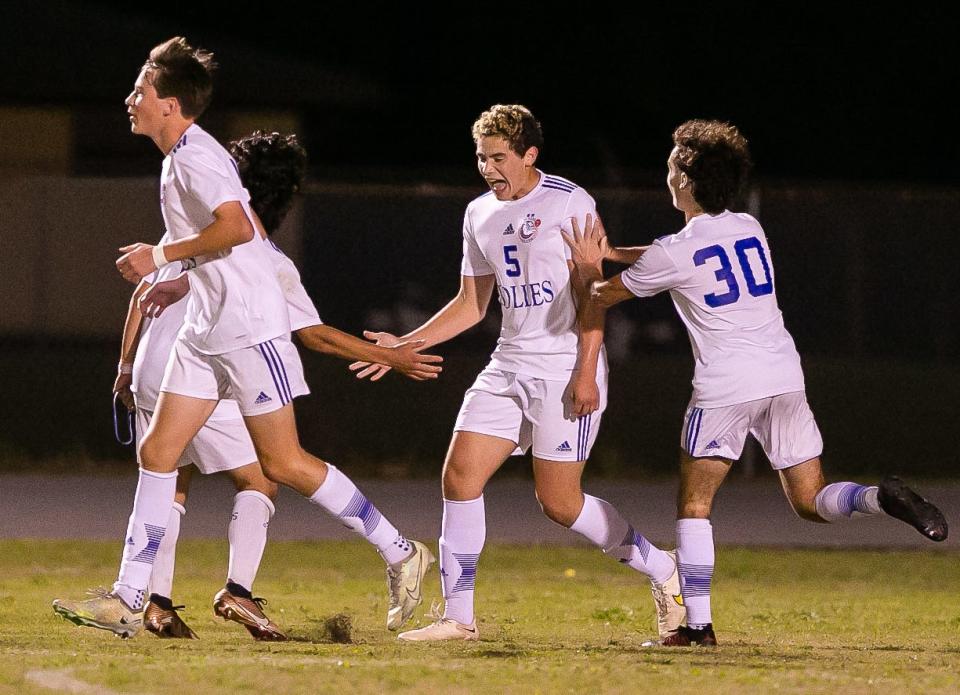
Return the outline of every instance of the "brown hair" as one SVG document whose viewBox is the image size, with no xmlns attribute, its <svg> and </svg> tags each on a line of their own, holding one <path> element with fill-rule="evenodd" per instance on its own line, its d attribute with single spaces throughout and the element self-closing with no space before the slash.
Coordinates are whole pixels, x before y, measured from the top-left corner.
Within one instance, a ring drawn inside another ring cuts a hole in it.
<svg viewBox="0 0 960 695">
<path fill-rule="evenodd" d="M 196 119 L 203 113 L 211 101 L 212 93 L 212 73 L 217 67 L 211 52 L 191 47 L 183 37 L 174 37 L 153 48 L 145 65 L 148 81 L 155 89 L 160 98 L 174 97 L 179 101 L 181 112 L 187 118 Z"/>
<path fill-rule="evenodd" d="M 693 184 L 693 197 L 703 210 L 711 214 L 716 214 L 736 205 L 746 181 L 752 164 L 747 141 L 733 125 L 720 121 L 695 119 L 682 124 L 673 132 L 673 141 L 677 150 L 676 163 L 680 171 L 686 174 Z"/>
</svg>

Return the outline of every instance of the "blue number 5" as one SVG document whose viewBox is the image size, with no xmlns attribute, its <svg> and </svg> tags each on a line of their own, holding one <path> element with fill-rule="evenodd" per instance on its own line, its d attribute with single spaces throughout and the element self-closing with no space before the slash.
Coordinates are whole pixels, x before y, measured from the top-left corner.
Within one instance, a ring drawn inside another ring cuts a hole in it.
<svg viewBox="0 0 960 695">
<path fill-rule="evenodd" d="M 704 265 L 709 258 L 718 258 L 720 262 L 720 268 L 715 271 L 716 280 L 726 282 L 729 290 L 723 294 L 710 293 L 704 296 L 707 305 L 714 308 L 724 306 L 736 302 L 740 296 L 740 291 L 728 257 L 724 249 L 718 244 L 698 250 L 695 254 L 693 259 L 696 266 Z"/>
<path fill-rule="evenodd" d="M 515 245 L 507 245 L 503 247 L 505 263 L 509 266 L 506 271 L 506 275 L 509 277 L 517 277 L 521 275 L 521 269 L 519 261 L 515 256 L 510 254 L 516 254 L 518 247 Z"/>
</svg>

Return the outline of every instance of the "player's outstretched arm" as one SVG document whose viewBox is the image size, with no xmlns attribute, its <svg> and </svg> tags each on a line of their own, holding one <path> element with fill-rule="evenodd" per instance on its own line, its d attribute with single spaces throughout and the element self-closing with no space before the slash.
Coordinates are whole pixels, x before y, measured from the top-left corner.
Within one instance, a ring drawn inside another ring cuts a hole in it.
<svg viewBox="0 0 960 695">
<path fill-rule="evenodd" d="M 400 338 L 388 333 L 364 331 L 365 337 L 376 342 L 378 346 L 390 347 L 406 341 L 424 341 L 421 350 L 446 341 L 465 331 L 478 323 L 484 318 L 491 299 L 495 282 L 495 275 L 472 276 L 462 275 L 460 289 L 456 297 L 420 327 Z M 391 368 L 387 365 L 369 360 L 361 360 L 351 364 L 349 368 L 357 373 L 357 378 L 371 377 L 371 381 L 379 380 Z"/>
<path fill-rule="evenodd" d="M 214 222 L 198 233 L 170 243 L 155 246 L 142 243 L 136 243 L 119 249 L 123 254 L 116 262 L 118 270 L 126 280 L 135 283 L 154 270 L 167 263 L 204 256 L 214 255 L 233 247 L 250 241 L 254 236 L 254 228 L 239 201 L 229 201 L 222 204 L 213 211 Z"/>
<path fill-rule="evenodd" d="M 144 280 L 140 282 L 132 294 L 124 324 L 121 344 L 120 359 L 118 365 L 118 373 L 113 386 L 113 393 L 117 394 L 125 406 L 132 411 L 135 407 L 134 400 L 130 389 L 132 382 L 132 370 L 139 340 L 142 323 L 142 316 L 138 308 L 139 299 L 152 286 Z"/>
<path fill-rule="evenodd" d="M 624 247 L 614 247 L 608 245 L 607 251 L 605 259 L 616 263 L 627 265 L 631 265 L 637 261 L 650 246 Z"/>
<path fill-rule="evenodd" d="M 624 286 L 621 277 L 622 274 L 618 274 L 607 281 L 596 281 L 591 284 L 590 291 L 590 304 L 596 304 L 605 309 L 623 301 L 636 297 L 631 291 Z"/>
<path fill-rule="evenodd" d="M 328 325 L 320 324 L 298 330 L 296 334 L 304 346 L 312 350 L 342 358 L 386 365 L 417 381 L 437 378 L 442 369 L 439 365 L 443 360 L 441 356 L 420 354 L 425 346 L 424 340 L 404 341 L 388 347 L 365 341 Z"/>
<path fill-rule="evenodd" d="M 158 282 L 143 293 L 139 300 L 139 306 L 140 312 L 144 317 L 155 318 L 161 315 L 166 308 L 181 300 L 186 296 L 190 289 L 189 278 L 185 272 L 179 276 L 170 280 Z"/>
</svg>

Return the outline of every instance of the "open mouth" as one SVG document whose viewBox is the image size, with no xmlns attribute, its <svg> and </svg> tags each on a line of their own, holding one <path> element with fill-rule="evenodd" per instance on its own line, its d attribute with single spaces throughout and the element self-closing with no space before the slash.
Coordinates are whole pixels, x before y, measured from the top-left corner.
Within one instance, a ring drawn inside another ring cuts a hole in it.
<svg viewBox="0 0 960 695">
<path fill-rule="evenodd" d="M 492 180 L 488 179 L 487 182 L 491 189 L 496 193 L 501 193 L 505 191 L 508 185 L 506 181 L 501 179 Z"/>
</svg>

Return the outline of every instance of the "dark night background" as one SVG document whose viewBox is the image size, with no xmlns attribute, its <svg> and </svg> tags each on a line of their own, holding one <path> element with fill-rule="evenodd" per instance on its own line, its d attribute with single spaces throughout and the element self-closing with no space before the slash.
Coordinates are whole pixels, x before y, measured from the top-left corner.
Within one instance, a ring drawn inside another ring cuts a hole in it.
<svg viewBox="0 0 960 695">
<path fill-rule="evenodd" d="M 213 104 L 200 124 L 222 139 L 230 138 L 236 113 L 279 113 L 292 119 L 311 157 L 310 186 L 301 206 L 303 235 L 298 243 L 304 280 L 326 322 L 356 333 L 365 327 L 392 327 L 430 315 L 457 290 L 462 207 L 483 188 L 475 170 L 469 128 L 478 114 L 493 103 L 524 103 L 543 121 L 546 140 L 541 167 L 579 182 L 594 194 L 614 241 L 642 243 L 681 226 L 663 185 L 672 129 L 688 117 L 720 118 L 736 123 L 752 143 L 756 209 L 774 248 L 778 297 L 805 364 L 810 397 L 832 456 L 845 468 L 881 470 L 901 462 L 932 476 L 957 473 L 943 406 L 960 400 L 956 219 L 960 214 L 957 121 L 958 52 L 953 13 L 944 6 L 901 6 L 891 10 L 800 3 L 678 4 L 668 7 L 599 3 L 571 6 L 359 3 L 349 11 L 319 3 L 241 3 L 149 4 L 19 0 L 3 4 L 0 114 L 44 110 L 69 114 L 69 155 L 57 171 L 24 172 L 0 161 L 0 192 L 8 201 L 31 189 L 25 175 L 54 175 L 43 181 L 75 192 L 109 190 L 110 225 L 118 230 L 156 214 L 153 199 L 136 215 L 122 192 L 154 186 L 161 158 L 151 142 L 130 135 L 123 102 L 150 47 L 176 34 L 215 52 L 220 63 Z M 0 404 L 0 458 L 64 456 L 69 451 L 96 458 L 124 457 L 89 411 L 109 393 L 126 287 L 109 273 L 115 237 L 90 224 L 83 229 L 104 276 L 103 313 L 116 315 L 116 333 L 88 331 L 75 319 L 65 331 L 29 317 L 0 326 L 0 376 L 23 383 L 35 413 L 58 401 L 65 414 L 55 428 L 24 422 L 20 403 Z M 396 379 L 376 390 L 354 383 L 338 362 L 305 354 L 309 378 L 321 395 L 298 404 L 307 443 L 337 460 L 393 461 L 408 472 L 437 469 L 460 398 L 493 346 L 499 312 L 493 309 L 493 324 L 442 347 L 449 364 L 442 383 L 419 387 Z M 688 341 L 666 296 L 617 309 L 622 353 L 614 362 L 610 408 L 591 468 L 618 474 L 669 470 L 675 458 L 676 433 L 689 390 L 690 362 Z M 0 238 L 39 236 L 40 225 L 8 229 L 0 219 Z M 358 441 L 356 424 L 370 421 L 390 431 Z M 56 318 L 57 287 L 39 290 Z M 5 299 L 20 292 L 3 271 Z M 63 277 L 41 263 L 31 272 Z M 424 415 L 412 422 L 398 402 Z M 637 438 L 650 456 L 637 462 Z M 82 250 L 63 253 L 75 267 Z M 73 378 L 65 396 L 61 376 Z M 19 137 L 11 125 L 2 137 Z"/>
<path fill-rule="evenodd" d="M 679 4 L 668 9 L 598 3 L 561 10 L 559 4 L 534 10 L 523 5 L 359 3 L 351 13 L 322 3 L 241 4 L 221 2 L 154 4 L 61 1 L 6 3 L 4 73 L 0 81 L 0 98 L 18 103 L 104 105 L 117 111 L 149 46 L 178 32 L 217 53 L 223 65 L 212 111 L 237 106 L 290 106 L 305 112 L 306 138 L 315 163 L 330 177 L 329 168 L 377 167 L 399 177 L 429 177 L 431 167 L 471 182 L 469 125 L 479 112 L 496 101 L 528 104 L 544 124 L 547 138 L 545 165 L 583 170 L 594 183 L 648 182 L 651 170 L 659 177 L 672 128 L 689 117 L 717 117 L 736 122 L 752 142 L 759 178 L 957 183 L 957 148 L 950 102 L 957 87 L 957 50 L 951 11 L 909 4 L 885 11 L 820 4 L 743 3 Z M 277 58 L 296 70 L 248 70 Z"/>
</svg>

